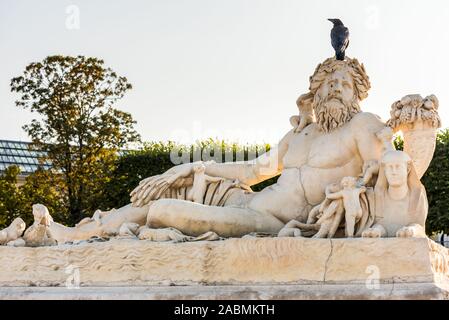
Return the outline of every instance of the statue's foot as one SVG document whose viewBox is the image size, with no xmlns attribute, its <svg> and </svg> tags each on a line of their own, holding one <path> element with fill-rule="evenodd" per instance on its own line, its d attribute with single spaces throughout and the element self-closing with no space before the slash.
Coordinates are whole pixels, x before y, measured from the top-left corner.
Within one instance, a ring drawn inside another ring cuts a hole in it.
<svg viewBox="0 0 449 320">
<path fill-rule="evenodd" d="M 121 237 L 136 238 L 138 234 L 139 224 L 135 223 L 134 223 L 124 222 L 119 229 L 119 234 L 117 234 Z"/>
<path fill-rule="evenodd" d="M 421 237 L 426 237 L 426 235 L 422 228 L 422 227 L 415 225 L 413 226 L 405 226 L 399 229 L 396 233 L 396 237 L 404 238 Z"/>
<path fill-rule="evenodd" d="M 381 230 L 380 230 L 376 228 L 370 228 L 368 229 L 363 231 L 361 235 L 362 238 L 380 238 L 381 236 Z"/>
</svg>

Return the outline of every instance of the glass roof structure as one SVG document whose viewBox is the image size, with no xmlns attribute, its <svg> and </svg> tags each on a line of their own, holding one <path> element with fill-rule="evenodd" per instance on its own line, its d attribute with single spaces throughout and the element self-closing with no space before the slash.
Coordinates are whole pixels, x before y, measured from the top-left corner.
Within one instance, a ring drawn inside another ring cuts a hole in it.
<svg viewBox="0 0 449 320">
<path fill-rule="evenodd" d="M 39 165 L 39 158 L 46 154 L 38 151 L 29 150 L 29 142 L 16 141 L 4 140 L 0 140 L 0 173 L 4 172 L 6 168 L 12 165 L 17 165 L 21 170 L 21 175 L 27 175 L 32 173 L 38 169 Z M 51 168 L 51 166 L 48 162 L 41 165 L 46 169 Z"/>
</svg>

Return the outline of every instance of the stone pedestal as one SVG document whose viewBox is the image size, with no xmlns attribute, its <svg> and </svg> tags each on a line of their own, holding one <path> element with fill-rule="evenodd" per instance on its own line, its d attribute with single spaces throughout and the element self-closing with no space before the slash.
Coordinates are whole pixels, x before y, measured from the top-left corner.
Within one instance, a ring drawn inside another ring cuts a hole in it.
<svg viewBox="0 0 449 320">
<path fill-rule="evenodd" d="M 0 287 L 0 298 L 109 298 L 190 299 L 194 298 L 211 299 L 265 299 L 341 299 L 400 298 L 441 299 L 449 297 L 449 250 L 426 238 L 404 239 L 395 238 L 377 239 L 245 238 L 211 242 L 176 243 L 162 243 L 125 239 L 103 242 L 49 247 L 27 248 L 0 247 Z M 66 288 L 77 284 L 79 278 L 80 289 Z"/>
</svg>

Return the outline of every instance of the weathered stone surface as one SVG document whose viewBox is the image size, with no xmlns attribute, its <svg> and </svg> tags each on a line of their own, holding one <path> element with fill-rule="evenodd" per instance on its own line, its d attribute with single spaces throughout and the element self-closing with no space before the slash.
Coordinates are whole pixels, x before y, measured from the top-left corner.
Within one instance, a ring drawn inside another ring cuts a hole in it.
<svg viewBox="0 0 449 320">
<path fill-rule="evenodd" d="M 70 289 L 59 287 L 6 287 L 0 288 L 0 299 L 49 299 L 53 300 L 68 299 L 90 299 L 94 300 L 105 299 L 140 299 L 148 299 L 205 300 L 211 300 L 215 299 L 224 300 L 230 299 L 237 300 L 250 300 L 255 299 L 259 300 L 316 299 L 338 300 L 345 299 L 409 299 L 449 299 L 449 287 L 444 288 L 433 283 L 393 283 L 380 285 L 377 289 L 370 289 L 363 285 L 354 284 L 338 285 L 323 284 L 311 285 L 274 285 L 266 286 L 262 285 L 242 286 L 157 286 L 135 287 L 82 287 L 78 289 Z"/>
<path fill-rule="evenodd" d="M 79 268 L 80 287 L 91 286 L 106 286 L 207 285 L 319 284 L 358 284 L 364 286 L 368 281 L 377 280 L 377 271 L 380 284 L 403 283 L 436 283 L 445 285 L 449 277 L 449 254 L 447 249 L 426 238 L 335 239 L 277 238 L 246 238 L 212 242 L 174 243 L 161 243 L 138 240 L 113 240 L 104 242 L 32 248 L 0 247 L 0 264 L 2 268 L 0 279 L 0 286 L 59 286 L 64 287 L 69 276 L 67 268 Z"/>
</svg>

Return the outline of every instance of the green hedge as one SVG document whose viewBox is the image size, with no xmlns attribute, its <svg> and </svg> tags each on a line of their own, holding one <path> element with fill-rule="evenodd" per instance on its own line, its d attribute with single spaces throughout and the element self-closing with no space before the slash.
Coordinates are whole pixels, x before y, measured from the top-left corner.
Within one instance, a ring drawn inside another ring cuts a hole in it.
<svg viewBox="0 0 449 320">
<path fill-rule="evenodd" d="M 437 138 L 436 149 L 432 160 L 428 169 L 422 179 L 422 182 L 425 186 L 429 203 L 429 211 L 426 224 L 427 232 L 444 232 L 445 234 L 449 234 L 449 129 L 440 132 Z"/>
</svg>

